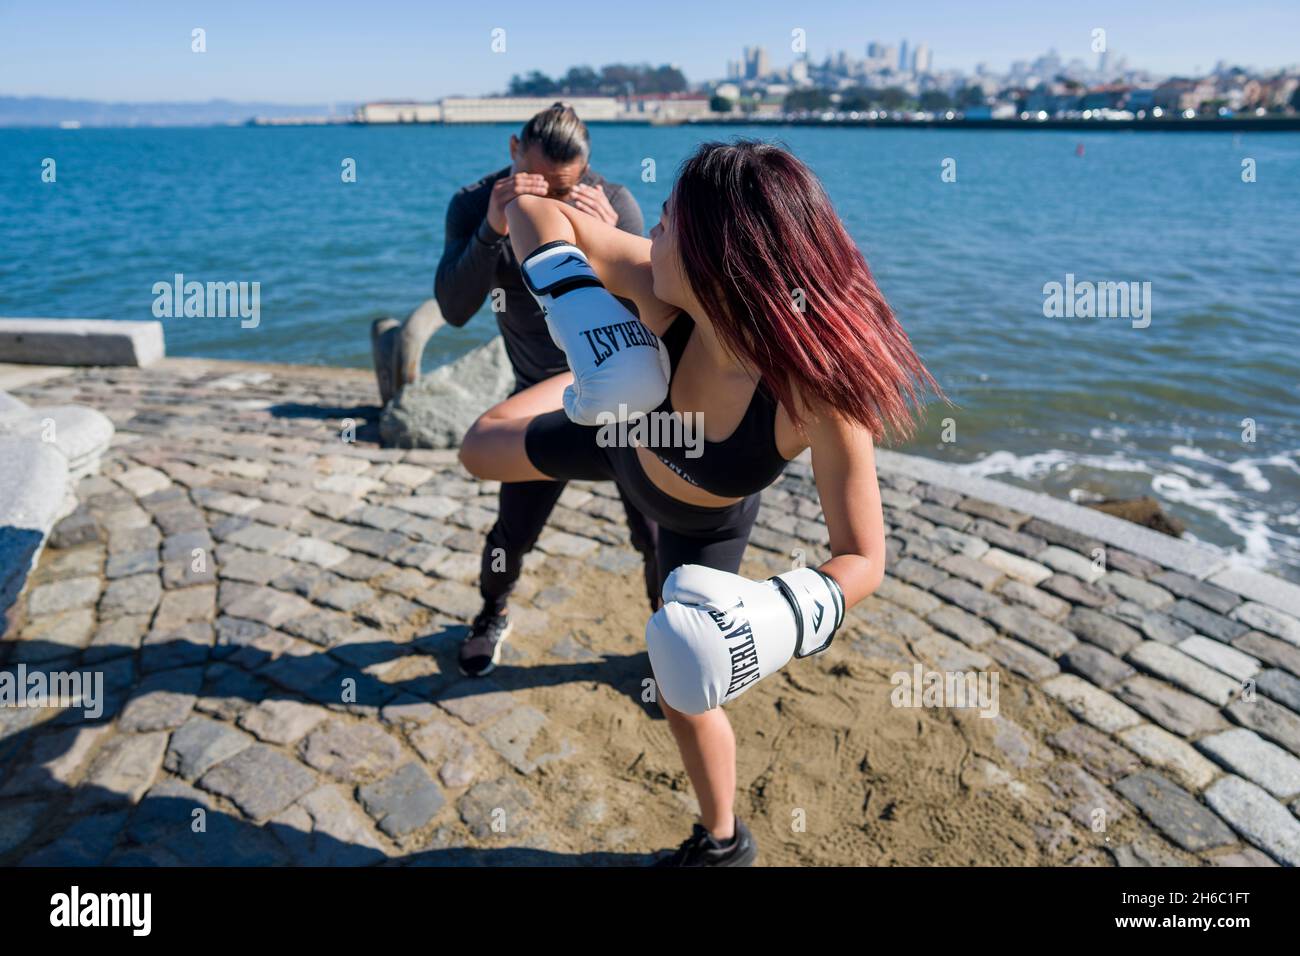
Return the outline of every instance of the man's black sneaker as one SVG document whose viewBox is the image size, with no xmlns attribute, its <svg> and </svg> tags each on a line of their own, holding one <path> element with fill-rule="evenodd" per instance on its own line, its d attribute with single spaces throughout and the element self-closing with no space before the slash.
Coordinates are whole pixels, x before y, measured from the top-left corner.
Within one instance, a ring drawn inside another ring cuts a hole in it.
<svg viewBox="0 0 1300 956">
<path fill-rule="evenodd" d="M 472 622 L 468 636 L 462 642 L 459 649 L 459 669 L 465 676 L 476 677 L 485 676 L 493 670 L 499 661 L 501 649 L 512 627 L 507 614 L 499 614 L 492 606 L 485 606 Z"/>
<path fill-rule="evenodd" d="M 743 822 L 736 818 L 734 838 L 726 843 L 719 843 L 701 824 L 695 823 L 691 836 L 672 854 L 655 862 L 654 867 L 743 867 L 753 865 L 757 855 L 757 848 L 751 832 Z"/>
</svg>

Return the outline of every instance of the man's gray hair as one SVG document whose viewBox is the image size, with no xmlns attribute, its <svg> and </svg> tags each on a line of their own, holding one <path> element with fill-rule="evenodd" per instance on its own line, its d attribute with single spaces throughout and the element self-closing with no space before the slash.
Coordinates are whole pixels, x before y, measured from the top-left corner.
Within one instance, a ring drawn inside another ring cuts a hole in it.
<svg viewBox="0 0 1300 956">
<path fill-rule="evenodd" d="M 578 160 L 586 160 L 590 152 L 590 139 L 588 130 L 571 106 L 556 101 L 552 106 L 534 115 L 525 125 L 520 135 L 520 143 L 525 150 L 534 145 L 538 145 L 548 160 L 558 163 L 566 163 Z"/>
</svg>

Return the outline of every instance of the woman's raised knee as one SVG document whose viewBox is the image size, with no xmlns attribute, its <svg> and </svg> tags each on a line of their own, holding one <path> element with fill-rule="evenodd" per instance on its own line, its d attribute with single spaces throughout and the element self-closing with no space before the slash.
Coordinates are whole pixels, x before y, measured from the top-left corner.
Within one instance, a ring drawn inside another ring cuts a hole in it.
<svg viewBox="0 0 1300 956">
<path fill-rule="evenodd" d="M 486 466 L 485 447 L 488 443 L 485 434 L 484 417 L 480 416 L 466 433 L 462 440 L 458 453 L 458 457 L 461 464 L 471 475 L 477 478 L 484 478 L 483 470 Z"/>
</svg>

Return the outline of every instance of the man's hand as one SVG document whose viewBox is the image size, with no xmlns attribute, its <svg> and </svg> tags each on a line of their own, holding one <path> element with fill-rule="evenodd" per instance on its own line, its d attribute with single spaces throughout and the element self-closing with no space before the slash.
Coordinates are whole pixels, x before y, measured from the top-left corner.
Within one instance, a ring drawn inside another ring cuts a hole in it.
<svg viewBox="0 0 1300 956">
<path fill-rule="evenodd" d="M 547 196 L 548 184 L 544 176 L 530 173 L 513 173 L 497 181 L 493 187 L 486 216 L 489 226 L 498 233 L 502 235 L 508 234 L 508 224 L 505 214 L 505 207 L 518 196 L 525 195 Z"/>
<path fill-rule="evenodd" d="M 580 210 L 589 214 L 609 225 L 616 226 L 618 222 L 618 216 L 601 186 L 590 186 L 580 183 L 573 186 L 571 194 L 574 206 Z"/>
</svg>

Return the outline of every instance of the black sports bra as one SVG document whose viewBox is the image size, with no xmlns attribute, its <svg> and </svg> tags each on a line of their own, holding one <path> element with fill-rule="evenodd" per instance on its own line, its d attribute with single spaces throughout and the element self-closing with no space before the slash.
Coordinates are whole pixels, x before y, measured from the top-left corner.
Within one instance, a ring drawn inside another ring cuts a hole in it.
<svg viewBox="0 0 1300 956">
<path fill-rule="evenodd" d="M 701 425 L 691 447 L 683 442 L 660 444 L 649 449 L 676 474 L 707 492 L 722 497 L 742 498 L 758 492 L 774 482 L 781 474 L 787 462 L 777 448 L 775 434 L 776 400 L 760 379 L 740 424 L 730 436 L 719 442 L 705 441 Z M 671 402 L 671 383 L 696 323 L 682 311 L 673 321 L 661 338 L 669 354 L 671 365 L 669 394 L 658 408 L 656 413 L 674 413 Z"/>
</svg>

